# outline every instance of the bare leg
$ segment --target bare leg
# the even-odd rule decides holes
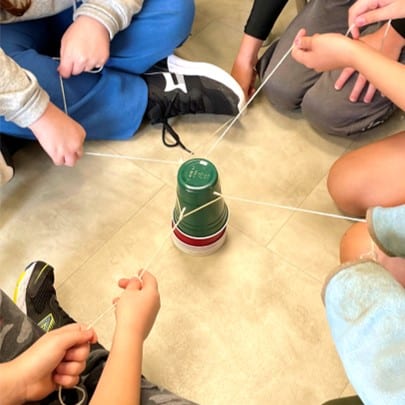
[[[367,208],[375,206],[395,206],[405,203],[405,189],[402,175],[405,171],[405,131],[391,136],[346,154],[336,161],[330,170],[328,180],[328,187],[330,195],[341,210],[353,216],[364,216]]]
[[[385,269],[389,271],[400,284],[405,287],[405,258],[389,257],[376,246],[369,233],[366,223],[356,223],[348,229],[342,238],[340,246],[340,259],[341,263],[356,261],[360,259],[371,259],[376,261],[382,265]]]

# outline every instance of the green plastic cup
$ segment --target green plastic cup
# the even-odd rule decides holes
[[[173,223],[177,223],[182,209],[185,209],[183,218],[174,233],[174,236],[183,244],[200,249],[209,250],[209,246],[220,245],[219,239],[223,240],[225,237],[225,232],[229,214],[227,206],[223,198],[219,198],[214,192],[221,193],[221,188],[218,173],[214,165],[208,160],[201,158],[194,158],[183,163],[179,169],[177,177],[177,199],[173,214]],[[188,213],[201,207],[207,203],[207,206],[187,216]],[[210,204],[212,200],[218,200]]]

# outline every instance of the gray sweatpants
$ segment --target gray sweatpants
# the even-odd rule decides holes
[[[23,352],[45,333],[20,310],[8,296],[0,289],[0,363],[6,362],[13,359]],[[85,404],[88,404],[88,399],[92,396],[108,356],[108,351],[103,348],[99,345],[94,345],[90,353],[87,363],[86,369],[82,375],[80,386],[86,390],[86,399]],[[141,405],[196,405],[195,403],[179,397],[165,389],[157,386],[142,377],[141,386]],[[66,404],[77,404],[82,395],[76,390],[63,390],[63,397]],[[40,402],[40,404],[53,405],[60,405],[56,392],[49,396]]]
[[[318,73],[297,62],[290,55],[282,63],[262,89],[272,104],[280,111],[291,111],[301,108],[303,114],[313,127],[322,132],[334,135],[346,136],[365,131],[382,123],[390,117],[396,108],[390,100],[383,96],[377,91],[371,103],[367,104],[360,100],[355,103],[348,100],[358,74],[354,74],[340,91],[334,90],[334,84],[342,70],[338,70],[322,73]],[[291,46],[296,35],[301,28],[305,28],[309,34],[333,32],[345,34],[348,29],[348,9],[355,2],[352,0],[310,0],[301,13],[297,15],[283,34],[275,47],[270,46],[258,64],[259,76],[263,79],[271,72]],[[405,64],[405,50],[403,50],[400,59]],[[365,30],[371,32],[378,27],[375,25]],[[362,96],[366,93],[364,89]]]

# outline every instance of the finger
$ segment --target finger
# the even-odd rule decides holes
[[[132,291],[137,290],[141,290],[143,286],[142,280],[138,277],[135,277],[130,279],[128,284],[127,285],[126,290],[130,290]]]
[[[360,17],[369,10],[378,7],[378,2],[368,1],[363,1],[361,0],[356,2],[349,8],[348,17],[349,23],[349,27],[356,22],[356,19]],[[359,26],[361,25],[356,25]]]
[[[125,289],[129,286],[128,285],[133,278],[121,278],[118,282],[119,287]],[[139,275],[139,274],[143,273],[143,270],[141,268],[138,272],[138,276],[137,274],[134,278],[138,279],[142,284],[142,280],[138,277]]]
[[[86,69],[86,61],[81,59],[76,59],[73,64],[72,73],[72,75],[78,75],[85,71]]]
[[[388,20],[393,17],[392,16],[388,9],[388,11],[387,12],[387,8],[380,8],[382,9],[372,10],[367,12],[363,14],[358,16],[354,19],[354,23],[359,27],[361,27],[377,22],[387,20]]]
[[[312,43],[313,37],[311,36],[301,36],[295,39],[294,43],[298,49],[303,50],[309,51],[312,50]]]
[[[77,159],[81,159],[84,153],[82,145],[76,152]]]
[[[54,382],[57,386],[61,386],[67,388],[71,388],[78,384],[79,380],[79,376],[74,376],[61,374],[55,373],[53,377]]]
[[[355,71],[354,69],[350,68],[344,68],[335,83],[335,89],[338,90],[342,89],[345,84]]]
[[[57,367],[55,370],[55,373],[61,375],[74,376],[72,377],[78,376],[83,372],[86,366],[86,362],[84,361],[70,361],[68,362],[61,362]]]
[[[364,88],[367,83],[367,81],[364,76],[359,74],[351,93],[349,97],[349,100],[352,102],[357,102],[359,99],[362,92]]]
[[[76,324],[70,324],[63,327],[57,329],[55,332],[58,331],[58,335],[61,337],[58,343],[63,349],[67,350],[75,346],[83,344],[94,340],[94,329],[85,329],[84,325]]]
[[[73,167],[75,164],[77,160],[77,158],[76,153],[71,153],[73,154],[66,155],[64,159],[64,165],[69,167]]]
[[[59,74],[64,78],[68,78],[72,75],[73,67],[73,61],[61,57],[60,63],[57,70],[58,70]]]
[[[121,278],[118,282],[118,286],[121,288],[125,289],[126,288],[128,284],[130,279],[128,278]]]
[[[370,83],[369,83],[366,94],[365,95],[363,99],[364,102],[366,103],[370,103],[373,99],[374,96],[376,92],[376,90],[375,86]]]
[[[88,343],[84,343],[86,344],[79,345],[69,349],[68,350],[65,355],[63,359],[63,361],[85,361],[87,358],[90,352],[90,344]]]
[[[142,278],[143,282],[143,289],[153,289],[158,290],[158,286],[156,278],[150,273],[146,271],[145,271]]]
[[[294,45],[300,48],[302,47],[302,38],[306,36],[306,30],[303,28],[301,28],[298,32],[294,40]]]

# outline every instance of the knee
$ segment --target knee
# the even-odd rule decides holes
[[[175,12],[168,13],[169,17],[171,20],[168,24],[170,27],[170,32],[168,32],[168,35],[173,35],[174,37],[175,47],[180,46],[187,38],[190,34],[194,19],[195,13],[195,5],[194,0],[178,0],[174,2],[172,0],[171,5],[175,10]]]
[[[344,156],[333,164],[328,174],[327,185],[328,190],[331,197],[339,209],[349,215],[361,217],[364,216],[366,211],[369,206],[367,187],[367,179],[364,178],[365,174],[362,172],[356,171],[350,163],[350,157]]]
[[[300,100],[297,99],[291,91],[289,91],[288,87],[283,84],[283,81],[279,80],[275,77],[274,79],[268,81],[266,85],[263,90],[267,98],[270,102],[278,111],[285,112],[293,111],[299,109],[300,105]]]
[[[341,110],[336,102],[336,98],[331,95],[325,96],[313,95],[310,91],[304,96],[301,107],[303,115],[306,119],[317,131],[331,135],[346,137],[358,131],[354,129],[352,120],[348,116],[337,113]]]
[[[340,262],[343,263],[351,262],[359,260],[363,258],[375,258],[375,253],[372,240],[370,236],[368,231],[367,224],[358,222],[354,224],[346,231],[341,240],[340,247]]]

